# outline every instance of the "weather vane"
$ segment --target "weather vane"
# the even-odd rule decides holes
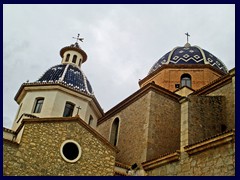
[[[187,44],[189,39],[188,38],[190,35],[187,33],[189,32],[185,33],[185,34],[187,37]]]
[[[83,41],[84,38],[80,38],[79,36],[81,35],[79,33],[77,37],[72,37],[77,40],[76,43],[78,43],[78,41],[84,42]]]

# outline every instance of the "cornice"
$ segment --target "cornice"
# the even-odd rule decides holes
[[[120,167],[126,169],[130,169],[132,167],[129,165],[127,165],[117,161],[115,161],[115,165],[116,167]]]
[[[163,155],[156,159],[147,161],[142,163],[142,165],[143,169],[147,171],[158,167],[171,162],[179,161],[180,159],[180,151],[176,151],[172,153],[168,153]]]
[[[92,100],[96,106],[99,111],[102,117],[104,114],[104,113],[98,101],[94,95],[92,96],[79,91],[78,90],[68,86],[61,82],[33,82],[31,83],[24,83],[22,84],[14,98],[17,103],[18,101],[18,99],[25,88],[38,87],[48,87],[53,89],[57,89],[54,87],[61,87],[65,89],[69,90],[74,93],[76,93],[87,98],[93,99]]]
[[[114,116],[114,115],[122,110],[140,98],[149,92],[152,91],[156,92],[156,93],[164,95],[166,97],[167,97],[172,100],[178,102],[178,100],[182,97],[170,91],[159,86],[154,83],[150,83],[138,90],[134,93],[125,99],[108,111],[105,114],[102,118],[98,119],[97,125],[99,125],[105,121],[110,117]]]
[[[191,95],[203,95],[208,94],[225,85],[232,82],[232,75],[227,74],[227,75],[221,77],[213,81],[205,86],[204,86],[201,88],[190,94]]]
[[[229,143],[233,141],[235,141],[235,130],[233,129],[220,134],[218,134],[214,136],[196,143],[195,143],[191,145],[185,146],[184,149],[189,155],[195,154],[206,150],[223,144]]]

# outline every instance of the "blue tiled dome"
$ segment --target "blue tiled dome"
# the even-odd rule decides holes
[[[159,68],[164,64],[209,64],[213,67],[218,69],[225,73],[229,72],[223,62],[221,62],[218,58],[207,51],[197,46],[192,46],[188,43],[183,47],[177,47],[175,48],[171,51],[167,53],[156,62],[152,67],[149,72],[150,75],[152,73]]]
[[[56,65],[47,70],[42,76],[43,77],[39,78],[37,82],[44,83],[44,82],[49,83],[53,83],[58,82],[62,83],[67,86],[75,89],[78,90],[78,91],[89,95],[93,95],[93,91],[91,86],[87,78],[81,70],[81,69],[71,64],[59,64],[61,65]]]

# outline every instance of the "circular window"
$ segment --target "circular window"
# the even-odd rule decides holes
[[[63,142],[61,146],[60,151],[61,155],[65,161],[73,163],[77,161],[81,156],[81,148],[79,144],[75,141],[71,140],[67,140]]]

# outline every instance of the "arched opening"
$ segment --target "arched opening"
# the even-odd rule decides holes
[[[112,124],[111,132],[110,137],[110,143],[114,145],[115,147],[116,145],[118,140],[118,136],[119,122],[119,118],[115,118]]]
[[[74,63],[76,63],[77,57],[78,56],[74,55],[72,61]]]
[[[40,113],[41,111],[44,99],[45,98],[36,98],[35,103],[33,110],[33,113]]]
[[[70,54],[67,54],[66,59],[65,61],[68,62],[70,57]]]
[[[93,124],[94,120],[92,116],[90,115],[88,124],[91,126],[93,126]]]
[[[191,76],[188,74],[183,74],[181,77],[181,87],[186,86],[191,87],[192,83],[191,82]]]
[[[79,68],[81,65],[81,61],[82,61],[80,57],[79,62]]]
[[[64,110],[63,117],[71,117],[72,116],[75,104],[74,104],[70,102],[66,102]]]

